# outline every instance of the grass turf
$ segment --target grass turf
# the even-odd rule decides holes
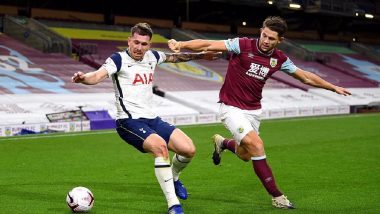
[[[153,158],[147,154],[143,155],[124,142],[112,131],[107,131],[64,134],[39,135],[5,138],[0,138],[0,213],[71,213],[64,202],[68,191],[75,186],[86,186],[95,194],[95,205],[90,213],[166,213],[166,203],[154,175]],[[380,213],[380,208],[377,203],[380,198],[380,169],[379,165],[380,149],[380,114],[362,114],[364,115],[337,116],[263,121],[261,127],[261,136],[265,143],[267,156],[279,187],[298,208],[291,213]],[[221,125],[204,125],[179,127],[192,138],[197,147],[197,155],[180,177],[190,193],[189,199],[182,202],[185,212],[189,214],[272,213],[289,212],[272,208],[270,198],[254,174],[250,163],[242,162],[230,152],[224,152],[221,166],[213,166],[210,155],[213,148],[210,139],[213,133],[220,133],[229,137],[229,132]]]

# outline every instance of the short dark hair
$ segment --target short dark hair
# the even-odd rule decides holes
[[[279,37],[282,37],[286,32],[288,28],[287,25],[286,21],[282,18],[277,16],[270,16],[266,18],[263,23],[263,28],[266,27],[270,28],[269,29],[278,33]]]
[[[153,31],[150,26],[149,24],[145,23],[137,23],[136,25],[131,28],[131,35],[132,37],[134,33],[136,33],[140,35],[144,35],[143,36],[147,35],[151,38],[152,38],[153,32]]]

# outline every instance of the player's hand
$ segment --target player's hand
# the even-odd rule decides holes
[[[168,45],[171,50],[176,53],[180,52],[181,46],[181,42],[179,42],[173,39],[171,39],[168,41]]]
[[[336,86],[334,89],[334,90],[337,94],[344,95],[344,96],[351,95],[351,92],[347,90],[348,89],[342,87]]]
[[[204,54],[203,59],[208,60],[214,60],[218,59],[222,57],[222,52],[206,51],[205,52],[201,52]]]
[[[71,79],[72,79],[72,82],[75,83],[80,83],[84,81],[85,77],[84,75],[86,75],[82,72],[81,71],[74,73],[74,74]]]

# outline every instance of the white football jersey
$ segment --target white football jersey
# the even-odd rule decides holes
[[[144,118],[151,119],[157,117],[157,115],[153,110],[153,78],[155,67],[165,61],[166,57],[164,53],[160,51],[149,50],[145,53],[144,57],[141,61],[137,61],[130,57],[127,51],[119,52],[115,53],[108,58],[102,66],[108,71],[108,76],[112,78],[116,100],[117,114],[117,119],[127,118],[131,118],[135,119],[140,118]]]

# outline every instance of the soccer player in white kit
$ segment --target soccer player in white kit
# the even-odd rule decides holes
[[[214,53],[165,53],[160,51],[150,50],[152,36],[153,32],[148,24],[144,23],[137,23],[131,30],[131,35],[128,39],[128,48],[126,51],[114,53],[106,61],[98,70],[86,73],[80,72],[75,73],[71,80],[75,83],[81,83],[91,85],[96,84],[108,77],[112,78],[115,94],[117,111],[116,130],[122,139],[143,153],[151,153],[155,159],[154,164],[156,177],[167,200],[169,214],[180,214],[184,213],[177,196],[181,199],[187,199],[187,191],[179,179],[180,172],[188,165],[195,154],[196,150],[192,140],[183,132],[175,126],[164,121],[152,110],[153,90],[153,76],[156,66],[161,63],[170,62],[182,62],[197,59],[204,59],[211,60],[219,57]],[[170,165],[169,153],[168,149],[175,152]]]

